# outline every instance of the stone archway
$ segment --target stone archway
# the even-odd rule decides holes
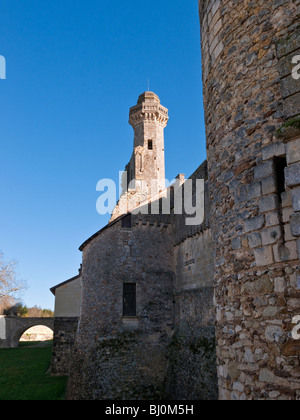
[[[44,342],[45,344],[53,341],[54,333],[54,331],[47,326],[43,325],[37,325],[39,326],[35,326],[31,327],[24,332],[20,338],[19,342],[19,346],[23,343],[38,343],[38,342],[42,343]]]
[[[19,344],[19,341],[24,332],[28,330],[29,328],[40,325],[45,326],[49,328],[54,332],[54,318],[21,318],[13,316],[14,317],[3,317],[2,322],[5,327],[1,329],[4,331],[4,336],[1,341],[1,348],[17,348]]]

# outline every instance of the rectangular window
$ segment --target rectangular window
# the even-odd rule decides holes
[[[123,286],[123,316],[126,316],[131,317],[136,316],[136,284],[129,283],[125,283]]]
[[[153,142],[154,141],[150,140],[148,142],[148,150],[153,150]]]
[[[122,228],[129,229],[132,227],[131,220],[131,214],[130,214],[126,215],[126,216],[122,218],[122,222],[121,223]]]

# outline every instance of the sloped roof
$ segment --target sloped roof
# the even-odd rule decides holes
[[[78,275],[57,285],[51,288],[50,289],[50,290],[55,297],[55,295],[56,289],[65,285],[71,282],[76,280],[81,277],[81,273],[78,274]]]

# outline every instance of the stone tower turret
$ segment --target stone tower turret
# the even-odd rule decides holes
[[[130,161],[125,170],[126,179],[123,179],[123,192],[117,205],[113,212],[112,220],[133,209],[143,202],[155,196],[165,189],[165,164],[164,141],[164,130],[167,125],[169,119],[168,114],[168,109],[161,105],[159,97],[154,92],[146,92],[139,96],[137,105],[130,109],[129,122],[134,130],[134,150]]]
[[[136,189],[143,190],[147,193],[151,184],[155,180],[153,192],[156,194],[165,189],[165,168],[164,145],[164,129],[168,122],[168,110],[160,104],[159,96],[151,92],[146,92],[138,98],[138,104],[130,109],[129,123],[134,128],[134,151],[132,159],[130,163],[130,180],[134,177]]]
[[[300,399],[299,368],[300,343],[293,334],[300,311],[300,274],[299,270],[300,236],[300,83],[293,73],[293,66],[299,53],[299,0],[276,1],[248,0],[240,1],[218,0],[199,0],[202,46],[204,97],[211,206],[211,222],[215,253],[215,294],[217,325],[216,334],[220,399]]]

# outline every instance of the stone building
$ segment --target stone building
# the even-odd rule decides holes
[[[130,121],[135,133],[134,152],[125,172],[124,191],[108,225],[80,247],[83,254],[81,308],[71,365],[68,392],[68,399],[152,399],[159,398],[182,399],[219,399],[228,400],[283,399],[294,400],[300,398],[300,343],[293,334],[300,307],[300,82],[293,72],[294,57],[300,55],[299,0],[243,0],[200,0],[199,4],[203,68],[204,103],[206,124],[207,159],[192,176],[192,180],[205,179],[205,219],[199,226],[186,226],[185,214],[177,215],[172,206],[170,214],[136,214],[136,206],[144,208],[154,202],[161,208],[166,197],[174,201],[174,189],[163,189],[164,153],[163,130],[168,121],[168,114],[155,94],[148,92],[140,96],[138,104],[130,110]],[[149,192],[149,181],[156,176],[157,186]],[[183,191],[187,182],[179,175]]]
[[[78,275],[50,289],[55,296],[54,325],[53,350],[52,352],[51,373],[54,375],[68,375],[70,370],[70,366],[75,338],[75,335],[77,330],[80,313],[81,292],[82,282],[81,270],[80,268]]]
[[[130,109],[130,123],[134,129],[134,152],[125,172],[128,180],[109,224],[86,241],[80,248],[82,252],[82,268],[78,276],[51,289],[56,296],[55,315],[55,334],[52,367],[52,374],[69,374],[68,399],[149,399],[174,398],[217,399],[217,388],[213,301],[213,252],[209,226],[209,208],[202,224],[197,226],[186,226],[186,214],[174,214],[174,188],[165,189],[164,131],[168,118],[168,110],[160,104],[159,97],[150,91],[139,96],[138,105]],[[201,179],[207,180],[207,166],[205,161],[192,176],[191,180]],[[184,193],[185,180],[182,174],[177,179],[180,195]],[[164,199],[170,204],[170,212],[163,212]],[[77,323],[79,319],[76,337],[74,327]],[[206,180],[206,196],[208,196],[208,188]]]
[[[204,95],[211,216],[211,230],[215,253],[215,268],[214,279],[219,390],[221,399],[300,399],[300,343],[292,338],[293,318],[300,314],[300,276],[299,267],[300,245],[300,83],[292,74],[294,57],[300,54],[299,0],[266,1],[258,0],[233,1],[225,0],[200,0],[199,4],[201,27]]]

